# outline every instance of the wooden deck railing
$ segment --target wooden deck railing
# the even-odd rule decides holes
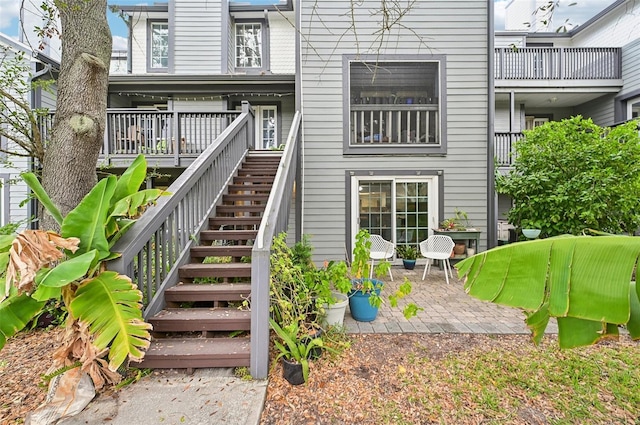
[[[523,134],[519,132],[496,132],[494,136],[494,152],[496,160],[496,165],[499,167],[508,167],[512,166],[515,155],[515,151],[514,146],[515,142],[523,137]]]
[[[232,124],[224,130],[178,178],[167,190],[171,195],[160,198],[156,206],[150,208],[113,247],[112,251],[119,253],[120,257],[108,263],[108,268],[130,277],[143,293],[144,318],[148,318],[160,311],[164,305],[164,291],[178,283],[178,268],[190,260],[189,251],[195,238],[208,224],[208,220],[217,204],[221,202],[223,191],[253,144],[254,128],[254,115],[248,103],[244,102],[242,112]]]
[[[286,231],[288,226],[298,164],[300,132],[302,116],[300,112],[296,112],[290,129],[281,160],[267,204],[263,218],[252,251],[251,294],[251,356],[250,363],[251,375],[257,379],[267,378],[269,361],[268,357],[269,347],[269,322],[270,256],[273,237],[281,232]]]
[[[621,48],[541,48],[525,47],[523,48],[495,48],[495,78],[509,80],[538,80],[615,79],[621,79]]]

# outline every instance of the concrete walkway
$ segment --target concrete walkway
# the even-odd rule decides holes
[[[234,376],[232,369],[201,369],[190,375],[171,370],[156,371],[151,375],[111,396],[101,396],[92,401],[81,414],[60,423],[66,425],[77,425],[106,423],[114,425],[181,424],[201,425],[216,424],[241,425],[258,425],[266,395],[267,381],[246,381]],[[424,263],[420,262],[413,271],[405,270],[400,266],[393,266],[394,283],[386,276],[383,295],[388,294],[403,282],[405,275],[413,284],[413,290],[408,299],[425,309],[415,317],[407,321],[399,308],[391,309],[388,303],[381,308],[375,321],[367,323],[355,322],[347,311],[344,324],[348,333],[486,333],[503,334],[528,333],[522,313],[518,310],[479,301],[464,293],[463,284],[454,277],[447,286],[443,272],[435,267],[425,280],[421,280]],[[555,322],[550,324],[547,332],[558,332]]]

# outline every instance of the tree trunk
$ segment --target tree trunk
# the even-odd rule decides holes
[[[51,142],[44,155],[42,182],[45,189],[64,216],[77,205],[96,183],[96,166],[105,130],[109,67],[112,44],[112,39],[106,16],[107,0],[68,0],[55,2],[60,12],[62,50],[61,67],[58,83],[58,96]],[[50,216],[44,215],[40,224],[41,230],[57,229],[55,221]]]

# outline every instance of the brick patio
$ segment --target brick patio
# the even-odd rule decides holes
[[[407,300],[414,302],[424,309],[414,318],[406,320],[403,316],[400,308],[391,309],[387,303],[382,306],[374,322],[357,322],[352,318],[348,309],[345,318],[345,327],[348,333],[473,333],[496,334],[530,334],[524,322],[524,314],[518,309],[499,306],[491,303],[480,301],[464,293],[462,281],[458,280],[455,273],[448,286],[445,281],[444,271],[433,267],[423,282],[421,279],[425,264],[420,261],[414,270],[405,270],[401,265],[392,267],[394,283],[386,275],[382,280],[386,283],[382,293],[385,297],[403,281],[405,276],[412,282],[413,290]],[[557,333],[557,324],[553,318],[547,329],[546,333]],[[400,300],[402,306],[405,300]]]

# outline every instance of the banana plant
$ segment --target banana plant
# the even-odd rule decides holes
[[[637,267],[640,250],[640,237],[624,236],[559,236],[551,238],[511,244],[492,249],[461,261],[456,266],[460,277],[465,279],[464,288],[467,293],[479,299],[503,305],[522,309],[535,342],[539,344],[551,316],[557,318],[559,344],[563,349],[593,344],[603,338],[618,336],[618,328],[624,325],[633,339],[640,339],[640,287],[632,280]]]
[[[22,176],[41,203],[60,225],[60,235],[42,230],[25,230],[16,237],[0,237],[0,270],[5,270],[6,287],[0,305],[0,350],[5,344],[7,339],[23,329],[42,309],[49,299],[62,299],[68,312],[66,337],[62,347],[55,354],[56,365],[61,366],[80,360],[98,388],[107,382],[117,381],[120,377],[115,371],[129,360],[141,360],[149,343],[151,326],[143,321],[141,305],[142,294],[129,277],[105,270],[103,262],[117,255],[109,251],[115,242],[147,207],[155,202],[164,192],[157,189],[139,190],[146,177],[147,163],[141,154],[119,178],[113,175],[99,181],[77,206],[64,217],[46,193],[33,173],[28,173]],[[103,353],[107,353],[107,360],[102,360]]]

